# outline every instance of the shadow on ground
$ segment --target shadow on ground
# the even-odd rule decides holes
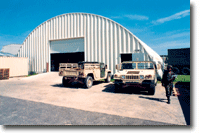
[[[175,85],[175,87],[178,93],[178,97],[180,104],[182,108],[183,113],[186,121],[187,125],[190,125],[190,82],[177,82]]]
[[[103,87],[107,87],[103,90],[102,89],[103,92],[114,93],[130,94],[147,95],[148,95],[147,90],[146,92],[143,88],[137,87],[134,86],[134,89],[133,86],[126,87],[124,87],[120,89],[117,90],[114,85],[115,84],[109,84]]]
[[[162,102],[167,102],[167,101],[166,97],[165,99],[161,98],[157,98],[149,97],[139,96],[139,98],[141,98],[155,101]]]
[[[84,84],[77,82],[72,82],[70,83],[66,86],[65,87],[62,83],[58,84],[50,85],[53,87],[60,87],[65,88],[78,89],[87,89],[89,88],[85,88],[84,85]],[[103,81],[94,81],[93,84],[93,86],[103,83]]]

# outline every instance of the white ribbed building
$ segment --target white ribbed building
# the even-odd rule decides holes
[[[115,65],[121,62],[122,54],[129,54],[134,56],[134,53],[143,53],[143,60],[154,60],[158,64],[163,64],[162,58],[154,51],[124,27],[110,19],[97,15],[85,13],[70,13],[57,16],[50,19],[41,24],[32,31],[25,40],[22,45],[18,53],[18,57],[29,57],[29,71],[39,72],[45,72],[53,69],[52,67],[58,66],[58,63],[64,62],[68,62],[72,61],[72,57],[77,59],[74,61],[93,61],[102,62],[108,65],[108,68],[111,69],[112,73],[115,73]],[[158,70],[158,75],[162,75],[162,69]]]

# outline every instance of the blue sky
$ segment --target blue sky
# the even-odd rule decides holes
[[[125,0],[121,1],[117,0],[103,0],[99,1],[89,0],[91,1],[83,0],[47,0],[49,1],[42,0],[38,1],[18,0],[8,0],[4,1],[1,1],[0,8],[0,51],[4,45],[13,44],[22,44],[23,42],[30,32],[43,22],[51,18],[61,14],[67,13],[78,12],[91,13],[103,16],[111,19],[117,22],[126,28],[148,45],[160,55],[167,55],[167,49],[180,48],[186,48],[190,47],[190,0]]]

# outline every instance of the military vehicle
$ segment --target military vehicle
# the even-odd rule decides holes
[[[96,81],[104,79],[106,82],[110,82],[111,78],[111,71],[107,69],[107,65],[104,65],[104,63],[94,62],[80,62],[78,63],[60,63],[59,66],[59,76],[63,76],[63,78],[62,82],[64,86],[66,86],[71,83],[75,81],[77,81],[83,84],[85,88],[89,88],[92,87],[93,83],[93,81]]]
[[[114,74],[115,83],[115,87],[116,91],[117,91],[125,86],[138,86],[147,90],[149,95],[154,95],[155,93],[155,86],[157,85],[156,66],[154,62],[148,61],[125,61],[120,64],[116,65],[116,69],[119,71]],[[135,88],[136,87],[132,88],[135,89]]]

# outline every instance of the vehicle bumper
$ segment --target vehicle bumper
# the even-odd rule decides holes
[[[154,80],[133,80],[135,81],[131,80],[115,80],[115,84],[117,84],[123,86],[136,86],[140,87],[138,86],[143,87],[149,87],[150,85],[154,85]]]
[[[85,78],[76,76],[64,76],[65,80],[69,80],[69,82],[77,82],[84,83]]]

